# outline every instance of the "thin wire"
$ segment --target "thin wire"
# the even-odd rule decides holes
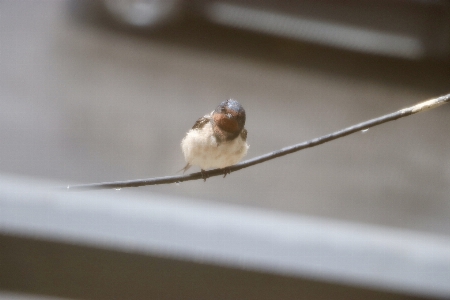
[[[388,122],[437,107],[443,104],[450,102],[450,94],[422,102],[410,107],[357,124],[335,132],[294,145],[290,146],[250,159],[229,167],[228,169],[231,173],[251,166],[308,148],[314,147],[319,145],[351,134],[360,131]],[[221,169],[212,169],[203,173],[199,172],[185,175],[170,176],[124,181],[109,182],[74,185],[67,186],[66,189],[71,190],[102,189],[116,189],[154,185],[176,183],[201,179],[208,177],[223,175],[224,171]]]

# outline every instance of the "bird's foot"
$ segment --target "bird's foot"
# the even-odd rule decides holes
[[[205,183],[206,180],[209,176],[206,172],[205,170],[201,169],[201,170],[202,177]]]
[[[231,171],[229,167],[226,167],[222,169],[223,171],[224,176],[222,177],[225,178],[226,176],[226,175],[231,173]]]

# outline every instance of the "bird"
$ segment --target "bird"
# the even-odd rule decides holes
[[[211,113],[199,118],[181,141],[181,146],[184,157],[187,164],[181,171],[185,172],[192,166],[196,166],[200,167],[203,179],[206,181],[205,169],[219,168],[224,170],[224,177],[230,173],[229,167],[239,162],[247,153],[249,146],[247,143],[247,130],[244,128],[246,119],[246,114],[244,108],[237,100],[229,99],[220,103]]]

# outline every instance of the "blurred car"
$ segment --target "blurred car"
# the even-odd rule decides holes
[[[223,0],[219,1],[207,0],[100,0],[106,12],[117,22],[138,27],[156,27],[175,20],[184,13],[200,15],[215,23],[244,29],[257,31],[312,43],[387,56],[401,57],[411,59],[429,58],[448,59],[450,55],[450,2],[446,0],[300,0]]]

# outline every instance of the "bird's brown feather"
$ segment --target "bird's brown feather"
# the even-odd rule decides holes
[[[210,118],[206,116],[202,116],[204,117],[199,118],[195,123],[192,128],[193,129],[200,129],[204,127],[204,125],[210,121]]]

